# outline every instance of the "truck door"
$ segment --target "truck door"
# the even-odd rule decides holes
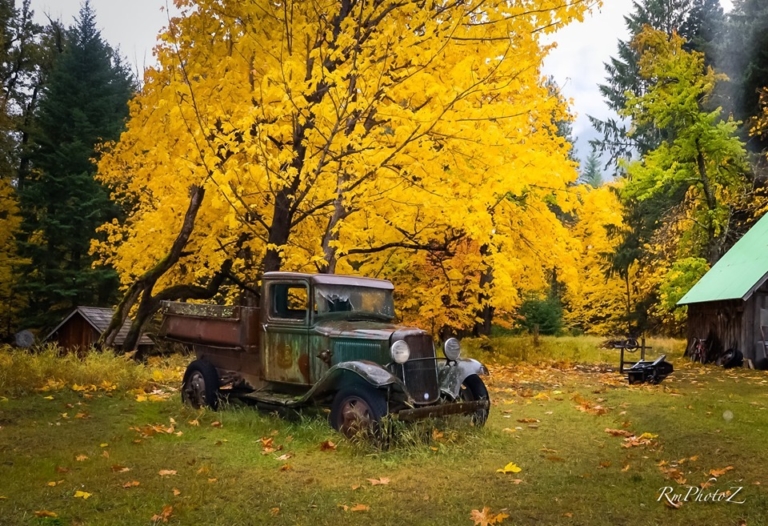
[[[265,316],[263,346],[262,354],[265,380],[275,382],[306,385],[310,384],[310,360],[308,352],[309,312],[309,282],[304,280],[268,281],[265,299]]]

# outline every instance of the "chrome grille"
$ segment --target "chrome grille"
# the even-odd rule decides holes
[[[415,403],[422,404],[434,403],[438,399],[439,391],[435,353],[433,341],[429,335],[422,333],[406,335],[404,339],[410,348],[410,357],[403,367],[405,384]]]

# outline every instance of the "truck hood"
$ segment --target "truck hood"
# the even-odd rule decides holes
[[[329,320],[318,323],[314,329],[321,334],[328,337],[345,337],[359,339],[382,340],[389,340],[392,334],[397,331],[405,331],[409,333],[413,331],[422,332],[418,329],[415,329],[384,322],[366,321]]]

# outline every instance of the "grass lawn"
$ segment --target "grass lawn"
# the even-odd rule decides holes
[[[89,386],[51,385],[49,391],[23,391],[0,384],[0,524],[173,524],[269,525],[420,524],[471,526],[473,509],[506,524],[636,525],[655,524],[759,525],[768,523],[768,372],[689,365],[681,357],[681,342],[653,341],[654,353],[667,351],[677,371],[659,386],[628,386],[621,376],[592,364],[607,360],[616,366],[619,351],[599,351],[591,339],[544,339],[538,348],[525,339],[500,338],[470,345],[492,368],[488,382],[494,404],[486,428],[474,430],[461,418],[409,428],[399,434],[398,445],[385,451],[347,441],[328,427],[323,412],[286,419],[234,403],[220,412],[197,412],[182,406],[169,369],[141,374],[156,379],[154,395],[110,384]],[[658,499],[663,487],[669,495],[691,493],[678,509]],[[496,472],[511,462],[521,469],[515,473]],[[721,495],[731,490],[732,502]]]

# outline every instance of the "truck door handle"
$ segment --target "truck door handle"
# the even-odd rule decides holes
[[[331,363],[332,351],[331,351],[327,349],[322,351],[316,356],[330,367]]]

